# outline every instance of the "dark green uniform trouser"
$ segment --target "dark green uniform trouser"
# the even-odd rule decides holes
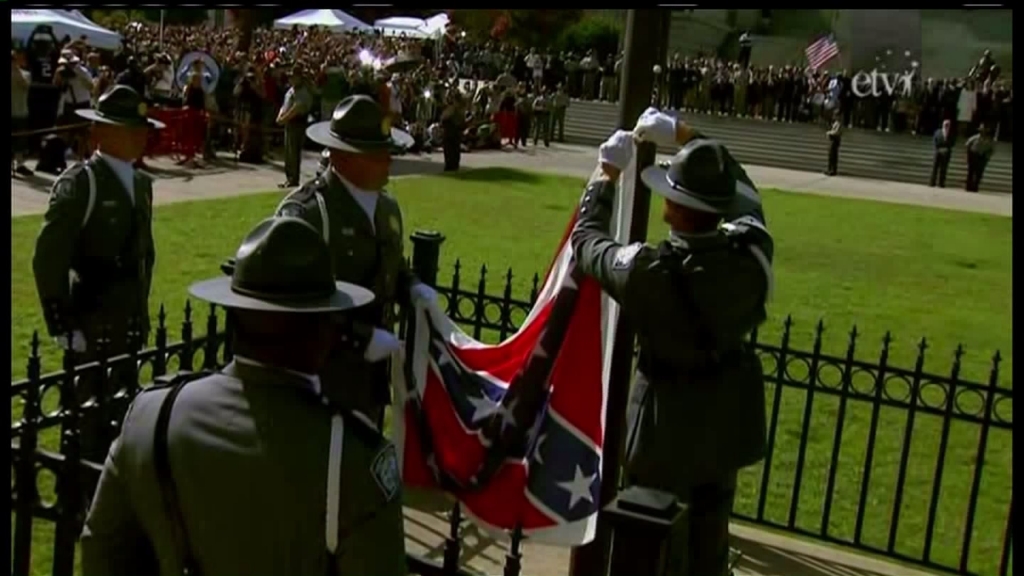
[[[538,112],[540,113],[535,113],[534,118],[533,142],[536,147],[539,139],[543,140],[546,146],[550,144],[551,136],[551,128],[550,113],[546,112]]]
[[[461,159],[461,130],[445,128],[442,138],[442,143],[444,162],[444,171],[458,171]]]
[[[566,107],[557,107],[552,110],[551,127],[551,132],[554,139],[558,142],[564,142],[564,133],[566,113]]]
[[[291,186],[298,186],[300,181],[300,172],[301,158],[305,135],[305,127],[303,122],[290,122],[285,126],[284,159],[284,166],[287,184]]]
[[[700,484],[683,491],[674,492],[680,501],[688,505],[688,513],[684,525],[678,526],[670,537],[666,570],[666,576],[727,576],[729,572],[729,521],[734,501],[737,477],[737,472],[733,471],[714,482]],[[657,485],[657,479],[649,479],[636,475],[630,475],[628,484],[643,486]]]

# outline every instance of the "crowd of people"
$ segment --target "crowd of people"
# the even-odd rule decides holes
[[[45,113],[58,125],[76,123],[74,110],[94,105],[97,98],[115,84],[130,84],[153,105],[202,112],[176,124],[178,135],[203,142],[181,162],[193,161],[195,153],[210,157],[216,147],[234,149],[243,161],[259,162],[284,140],[285,126],[323,119],[344,96],[357,92],[371,95],[389,109],[394,125],[413,136],[412,153],[444,147],[444,133],[458,132],[462,151],[563,141],[566,112],[573,99],[617,101],[623,54],[572,53],[519,48],[494,42],[476,44],[454,34],[438,41],[365,33],[335,34],[324,28],[256,29],[248,52],[238,52],[238,28],[211,29],[204,26],[164,26],[133,21],[120,30],[124,45],[115,54],[89,49],[84,39],[65,38],[55,52],[56,64],[48,79],[31,51],[12,51],[13,125],[38,128],[46,123],[29,122],[28,85],[53,84],[56,96],[34,102],[54,108]],[[931,136],[949,119],[954,133],[967,138],[984,125],[997,140],[1012,141],[1012,89],[988,54],[963,78],[918,78],[916,67],[900,74],[912,74],[911,90],[858,95],[849,72],[829,73],[800,66],[756,66],[704,56],[688,57],[676,53],[655,69],[654,103],[664,109],[783,122],[817,122],[829,127],[837,114],[843,126]],[[183,57],[196,51],[208,54],[217,64],[217,77],[212,79],[202,60],[194,60],[191,72],[180,70]],[[25,140],[16,138],[17,172],[24,174]],[[397,58],[401,66],[387,66]],[[287,99],[291,88],[297,98]]]

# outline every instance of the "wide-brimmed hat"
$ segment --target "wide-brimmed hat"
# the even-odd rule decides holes
[[[392,146],[391,123],[384,111],[374,99],[364,95],[355,95],[344,98],[336,107],[330,120],[313,124],[307,128],[306,135],[315,142],[329,148],[350,152],[360,153],[387,150]]]
[[[644,183],[654,192],[679,205],[703,212],[718,214],[739,212],[760,205],[760,197],[752,187],[736,179],[728,167],[728,151],[717,141],[706,139],[696,139],[689,142],[668,162],[653,165],[643,170],[641,176]]]
[[[75,110],[76,114],[94,122],[121,126],[136,127],[150,126],[159,130],[166,126],[161,122],[147,117],[148,111],[147,105],[136,91],[130,87],[122,85],[117,85],[98,99],[96,109],[85,109]]]
[[[194,297],[228,308],[275,312],[302,313],[327,313],[347,310],[368,304],[375,298],[371,291],[353,284],[335,281],[329,249],[319,232],[303,220],[289,217],[280,217],[263,220],[248,235],[239,248],[232,266],[224,271],[231,272],[230,277],[220,277],[193,284],[189,290]]]

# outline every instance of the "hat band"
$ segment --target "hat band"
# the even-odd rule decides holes
[[[146,117],[136,115],[130,116],[116,116],[102,111],[98,109],[95,110],[96,115],[109,120],[124,122],[129,122],[148,123],[148,118]]]
[[[298,292],[276,293],[252,289],[237,285],[234,281],[231,285],[232,291],[241,295],[272,302],[317,300],[329,297],[336,291],[336,287],[332,281],[329,290],[325,284],[323,289]]]
[[[725,202],[731,200],[730,198],[719,196],[711,196],[697,193],[675,182],[666,174],[666,180],[672,189],[710,203],[721,202]]]
[[[342,135],[333,130],[330,130],[330,135],[339,140],[357,145],[362,144],[382,144],[389,143],[390,136],[381,135],[380,139],[367,140],[369,139],[354,138]]]

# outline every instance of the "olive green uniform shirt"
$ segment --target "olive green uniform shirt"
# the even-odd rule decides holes
[[[333,410],[323,404],[302,374],[264,365],[245,363],[238,359],[222,371],[185,385],[176,399],[168,426],[168,456],[189,546],[200,571],[209,575],[255,574],[324,575],[329,567],[326,544],[328,469]],[[155,562],[163,574],[181,574],[181,561],[176,550],[171,521],[164,509],[153,456],[155,422],[169,387],[153,387],[137,396],[125,419],[121,434],[111,447],[81,538],[83,576],[153,574]],[[401,576],[406,574],[401,484],[395,448],[359,415],[345,413],[339,480],[338,528],[336,573],[348,575]]]
[[[387,380],[389,376],[385,363],[368,364],[362,361],[362,355],[375,327],[394,332],[397,318],[396,304],[408,304],[409,290],[416,280],[409,269],[404,254],[404,231],[401,210],[393,196],[383,191],[379,192],[372,223],[366,213],[333,170],[328,169],[324,174],[290,193],[278,207],[277,215],[297,217],[306,221],[322,233],[331,251],[336,280],[357,284],[370,290],[376,295],[373,303],[352,313],[356,324],[353,331],[360,341],[339,346],[333,355],[323,376],[326,390],[339,402],[372,416],[375,408],[387,403]],[[333,384],[342,381],[350,383],[339,391]],[[355,386],[351,382],[368,382],[363,386]]]
[[[134,171],[132,196],[109,164],[97,155],[64,171],[53,185],[43,224],[36,241],[33,263],[34,277],[48,332],[54,336],[62,336],[74,330],[81,330],[91,347],[102,334],[110,338],[112,349],[122,349],[121,340],[133,322],[143,335],[149,330],[148,302],[155,259],[155,248],[152,233],[152,178],[141,171]],[[92,171],[95,182],[94,196],[90,194],[90,185],[86,164]]]
[[[621,305],[622,312],[636,330],[640,354],[629,410],[629,474],[649,487],[679,492],[703,482],[710,482],[764,457],[766,447],[764,382],[759,360],[744,338],[766,318],[765,306],[771,283],[772,242],[760,208],[748,214],[723,215],[729,225],[700,237],[676,235],[656,246],[639,243],[622,246],[609,233],[616,184],[601,179],[587,187],[571,240],[578,265],[600,283],[606,293]],[[725,159],[739,185],[754,186],[731,154]]]

